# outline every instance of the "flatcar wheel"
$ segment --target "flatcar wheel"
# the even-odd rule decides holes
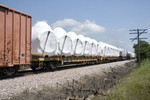
[[[50,62],[46,64],[45,68],[47,71],[54,70],[57,68],[58,64],[51,62]]]
[[[50,63],[47,63],[43,64],[44,68],[46,71],[50,71],[52,66],[52,64]]]
[[[49,66],[51,70],[55,70],[56,68],[56,64],[55,63],[51,63]]]
[[[94,65],[98,64],[97,60],[96,62],[95,60]]]
[[[52,63],[53,67],[52,69],[55,70],[57,69],[58,65],[57,61],[56,63]]]

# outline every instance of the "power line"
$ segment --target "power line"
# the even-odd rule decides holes
[[[131,34],[136,34],[138,35],[134,38],[130,38],[131,41],[132,39],[132,43],[134,40],[137,40],[138,48],[138,64],[140,67],[140,40],[143,39],[148,39],[146,38],[140,38],[140,35],[143,34],[147,33],[147,31],[146,33],[147,29],[133,29],[128,31],[137,31],[133,33],[128,33]]]

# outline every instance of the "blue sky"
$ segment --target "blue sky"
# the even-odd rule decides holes
[[[69,31],[74,31],[78,34],[82,34],[86,36],[90,37],[99,41],[105,42],[128,50],[133,51],[132,47],[135,42],[130,42],[132,41],[128,39],[136,36],[134,35],[129,35],[129,31],[130,29],[134,29],[141,28],[148,29],[148,34],[144,34],[140,37],[148,37],[147,41],[150,43],[150,36],[149,32],[150,28],[150,0],[0,0],[0,4],[2,4],[13,8],[27,13],[31,15],[32,15],[32,25],[33,25],[38,21],[42,20],[46,20],[51,27],[57,27],[59,26],[63,28],[68,32]]]

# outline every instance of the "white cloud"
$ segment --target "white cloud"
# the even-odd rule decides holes
[[[69,31],[73,31],[77,33],[78,34],[82,34],[86,35],[87,34],[100,33],[105,32],[105,28],[101,26],[96,24],[95,22],[90,22],[92,21],[86,20],[86,21],[82,23],[77,21],[73,19],[65,19],[63,20],[57,21],[54,23],[52,25],[53,28],[57,27],[61,27]]]
[[[84,23],[80,23],[80,24],[73,28],[72,27],[72,31],[74,31],[78,33],[85,34],[96,33],[100,33],[105,31],[105,28],[96,24],[94,23],[96,22],[91,22],[88,20],[87,19]]]
[[[117,31],[122,32],[126,30],[126,28],[121,28],[117,29]]]
[[[62,28],[70,26],[71,27],[75,26],[79,24],[80,24],[80,23],[73,19],[65,19],[63,20],[56,21],[56,22],[52,24],[53,29],[54,28],[59,27],[64,27]]]

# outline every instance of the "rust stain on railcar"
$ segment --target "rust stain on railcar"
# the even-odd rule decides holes
[[[5,42],[4,44],[5,39],[4,41],[5,37],[4,39],[5,35],[4,36],[5,31],[4,33],[5,29],[4,31],[5,25],[4,26],[5,22],[5,10],[0,8],[0,66],[4,65],[5,63],[5,57],[4,59],[5,55],[5,51],[4,49],[5,47],[4,48],[5,44],[4,46]]]

